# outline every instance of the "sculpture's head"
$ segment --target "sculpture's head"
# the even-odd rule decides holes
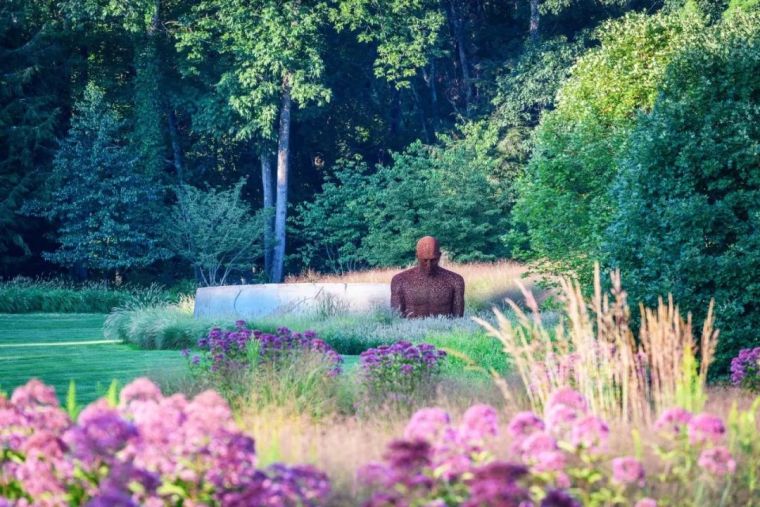
[[[416,247],[416,255],[421,272],[428,276],[434,275],[438,269],[438,265],[441,254],[437,239],[431,236],[425,236],[418,241]]]

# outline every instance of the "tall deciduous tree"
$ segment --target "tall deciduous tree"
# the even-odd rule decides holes
[[[57,223],[60,247],[56,251],[43,254],[46,259],[61,265],[80,269],[83,274],[88,269],[107,271],[146,266],[166,256],[168,252],[161,246],[155,222],[155,213],[159,203],[159,191],[155,182],[148,179],[135,166],[138,159],[124,142],[124,123],[105,102],[103,92],[91,84],[86,88],[83,99],[76,106],[70,131],[57,152],[50,181],[50,197],[31,206],[31,210]]]
[[[218,55],[230,63],[219,73],[217,81],[211,83],[238,117],[235,135],[238,140],[257,139],[263,141],[274,138],[277,144],[277,168],[271,280],[277,282],[283,279],[286,242],[291,125],[294,106],[304,107],[311,104],[322,104],[330,99],[330,91],[323,83],[324,24],[327,17],[327,7],[324,1],[234,0],[208,0],[199,3],[185,22],[187,29],[179,34],[178,47],[187,51],[190,62],[200,66],[208,56]],[[262,161],[262,176],[267,189],[266,161]]]

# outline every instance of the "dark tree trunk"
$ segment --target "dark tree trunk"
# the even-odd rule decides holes
[[[272,249],[274,226],[274,208],[275,202],[273,178],[271,163],[271,158],[269,152],[265,150],[261,155],[261,169],[263,196],[263,210],[265,215],[264,230],[264,269],[268,279],[272,279],[272,259],[273,253]]]
[[[282,283],[284,272],[284,261],[286,245],[286,234],[288,187],[288,177],[289,145],[292,101],[288,82],[286,81],[283,88],[280,110],[278,144],[276,197],[275,218],[275,240],[272,271],[272,281],[276,283]]]
[[[175,112],[169,103],[167,107],[167,121],[173,156],[173,164],[175,168],[178,182],[180,185],[184,184],[184,169],[183,156],[179,133],[177,128]]]
[[[462,75],[466,101],[465,110],[468,110],[472,104],[472,83],[470,73],[470,67],[466,47],[466,40],[464,26],[464,19],[462,14],[456,4],[456,0],[452,0],[448,3],[449,9],[448,9],[456,43],[457,49]]]
[[[431,59],[429,74],[427,70],[424,71],[424,78],[426,83],[430,90],[431,106],[431,121],[434,133],[437,131],[437,124],[438,100],[436,86],[436,73],[435,58]]]
[[[426,144],[431,144],[431,137],[428,128],[423,105],[421,101],[418,93],[413,83],[411,89],[413,95],[415,106],[419,114],[421,127],[424,135],[424,139]]]
[[[530,0],[530,37],[533,42],[537,42],[540,38],[539,29],[540,16],[539,7],[539,0]]]

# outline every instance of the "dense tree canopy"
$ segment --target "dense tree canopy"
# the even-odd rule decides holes
[[[622,268],[627,288],[636,299],[655,305],[657,295],[672,293],[680,306],[701,318],[713,298],[721,334],[718,369],[725,370],[730,360],[740,348],[760,345],[757,329],[760,324],[760,284],[757,278],[760,268],[760,81],[760,16],[737,14],[700,35],[697,41],[671,63],[651,114],[641,116],[628,144],[612,194],[617,210],[605,234],[605,246],[611,265]]]
[[[199,269],[225,265],[207,284],[250,277],[252,270],[273,282],[308,268],[334,271],[409,263],[417,236],[436,234],[449,255],[458,260],[525,258],[586,279],[594,260],[622,268],[634,298],[648,300],[671,290],[686,310],[698,312],[715,296],[730,348],[749,341],[760,311],[754,302],[757,240],[757,0],[532,0],[526,3],[503,0],[138,0],[6,0],[0,8],[0,276],[59,274],[152,279],[201,278]],[[229,263],[223,255],[202,261],[202,243],[215,245],[208,225],[192,249],[165,229],[174,227],[190,239],[193,228],[182,214],[192,201],[197,224],[213,215],[245,217],[244,254]]]

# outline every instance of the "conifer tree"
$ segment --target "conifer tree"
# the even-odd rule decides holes
[[[106,103],[103,92],[91,83],[85,90],[82,100],[76,105],[70,129],[54,159],[49,198],[32,206],[42,216],[57,223],[60,247],[55,251],[43,253],[47,260],[64,266],[78,268],[83,274],[89,269],[101,271],[120,270],[148,265],[167,256],[167,251],[159,245],[158,232],[153,224],[159,204],[159,189],[155,182],[149,180],[135,164],[139,159],[124,141],[124,123]]]

